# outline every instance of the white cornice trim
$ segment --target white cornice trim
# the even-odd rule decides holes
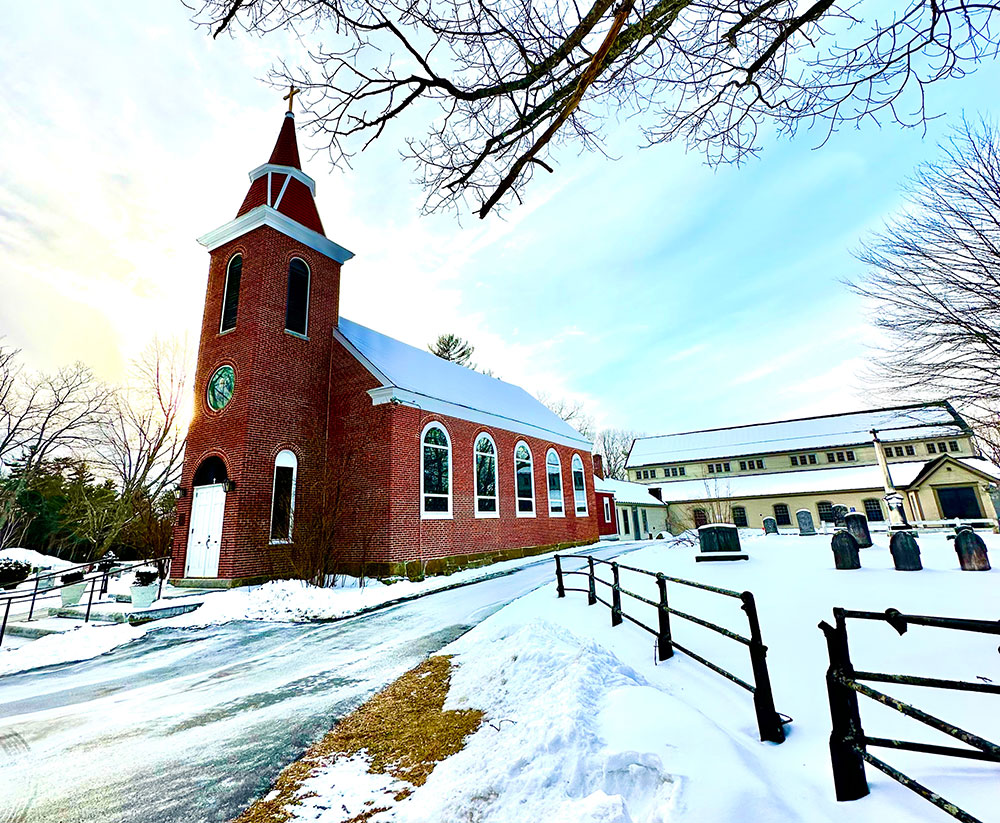
[[[354,253],[270,207],[266,205],[261,205],[218,228],[198,238],[198,242],[211,251],[261,226],[268,226],[339,263],[344,263],[353,257]]]
[[[267,163],[260,166],[249,172],[249,177],[252,182],[268,173],[278,173],[285,174],[300,181],[308,187],[314,197],[316,193],[316,184],[314,179],[295,167],[283,165]]]
[[[368,394],[372,397],[373,405],[392,403],[413,406],[426,413],[446,416],[527,436],[548,442],[566,446],[589,453],[593,444],[584,438],[576,439],[521,421],[431,397],[421,393],[389,385],[370,390]]]

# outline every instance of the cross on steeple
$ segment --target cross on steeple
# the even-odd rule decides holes
[[[288,100],[289,108],[288,106],[288,111],[290,114],[293,110],[293,101],[295,95],[301,92],[301,90],[293,85],[291,85],[288,93],[282,97],[283,100]]]

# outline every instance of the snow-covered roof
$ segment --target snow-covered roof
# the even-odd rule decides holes
[[[397,402],[416,406],[425,412],[450,416],[590,451],[592,443],[542,403],[520,387],[442,359],[428,351],[407,344],[341,317],[335,335],[384,386],[371,392],[374,403]]]
[[[717,477],[679,481],[659,484],[664,501],[669,503],[696,500],[819,493],[830,493],[853,490],[884,489],[882,473],[878,465],[856,466],[732,476],[721,479]],[[895,487],[904,489],[912,483],[930,461],[911,461],[890,463],[890,473]],[[955,458],[961,463],[992,476],[1000,478],[1000,468],[980,458]]]
[[[594,476],[595,491],[613,493],[616,504],[624,504],[650,506],[662,506],[666,505],[650,493],[650,487],[642,484],[610,479],[602,479]]]
[[[968,433],[967,428],[947,403],[934,403],[774,422],[638,438],[634,442],[627,461],[628,467],[665,463],[713,459],[765,453],[850,446],[871,443],[871,429],[877,430],[880,439],[887,442],[934,437],[954,437]]]

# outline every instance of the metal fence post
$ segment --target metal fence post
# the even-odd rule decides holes
[[[833,628],[823,620],[819,625],[826,637],[830,663],[826,676],[828,690],[832,728],[829,743],[836,796],[838,801],[847,801],[859,799],[869,794],[863,757],[864,737],[856,692],[845,685],[845,681],[855,675],[850,659],[845,617],[842,609],[834,608],[835,624]]]
[[[658,634],[657,638],[658,658],[661,662],[673,656],[667,596],[667,581],[662,573],[657,573],[656,579],[659,592],[658,621]]]
[[[611,563],[613,579],[612,596],[611,623],[612,627],[619,625],[623,622],[622,613],[618,563]]]
[[[97,586],[99,578],[95,577],[91,581],[91,585],[85,617],[85,623],[89,623],[89,619],[93,600],[94,590]]]
[[[555,555],[557,587],[557,598],[565,598],[565,593],[561,563],[561,559],[559,555]]]
[[[3,638],[12,602],[12,599],[8,599],[2,622],[0,625],[0,643],[2,643]]]
[[[29,613],[26,622],[31,621],[36,600],[39,586],[39,578],[40,577],[36,576],[35,581],[32,597],[29,609]]]
[[[589,566],[588,581],[588,605],[595,605],[597,602],[595,582],[595,567],[593,558],[589,556],[588,561]]]
[[[761,741],[780,743],[785,740],[784,727],[774,705],[773,695],[766,660],[767,647],[763,643],[753,593],[746,591],[740,595],[742,608],[747,615],[750,631],[750,642],[749,649],[755,686],[754,701]]]

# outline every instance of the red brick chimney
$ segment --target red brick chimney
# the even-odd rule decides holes
[[[603,460],[603,456],[599,454],[592,455],[593,461],[594,474],[600,479],[605,479]]]

